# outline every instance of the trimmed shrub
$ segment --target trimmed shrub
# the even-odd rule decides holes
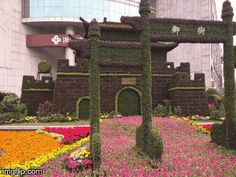
[[[47,101],[46,101],[42,104],[40,104],[36,113],[38,117],[47,117],[53,113],[54,113],[53,106],[51,102]]]
[[[49,61],[44,60],[38,64],[38,72],[41,73],[45,73],[46,74],[51,72],[51,65],[47,62]]]
[[[225,146],[225,142],[226,144],[225,140],[226,136],[225,138],[225,125],[223,124],[214,124],[211,129],[211,142],[219,145]]]
[[[51,114],[47,116],[43,117],[38,117],[38,121],[41,122],[67,122],[68,121],[64,115],[57,113],[55,114]]]
[[[161,159],[163,152],[163,146],[161,137],[159,136],[159,132],[157,130],[153,129],[152,129],[148,137],[147,144],[147,153],[150,157],[152,159],[157,159],[161,160]]]
[[[166,106],[159,104],[158,105],[155,109],[154,107],[153,114],[155,116],[163,117],[168,116],[172,114],[171,108],[168,106]]]
[[[180,106],[176,106],[175,105],[174,110],[173,112],[174,116],[178,116],[178,117],[182,116],[182,111]]]
[[[144,135],[142,126],[140,126],[136,128],[136,146],[142,151],[146,150],[144,148],[143,134]]]
[[[4,97],[2,101],[0,103],[0,123],[5,123],[18,122],[22,122],[24,117],[27,115],[27,111],[28,111],[27,107],[25,104],[19,103],[19,98],[14,94],[8,94],[8,95]]]
[[[1,113],[0,116],[0,124],[5,124],[13,122],[13,121],[15,117],[15,115],[13,113],[9,112],[5,113]]]
[[[206,94],[209,95],[218,95],[219,96],[220,95],[218,91],[214,88],[209,88],[206,90]]]
[[[149,130],[151,130],[150,132],[144,132],[143,126],[139,126],[136,130],[136,145],[140,150],[145,152],[151,159],[157,159],[161,160],[161,159],[163,152],[163,146],[161,137],[159,136],[159,132],[156,130],[150,127],[152,125],[149,125]],[[145,133],[147,133],[147,139],[144,141],[143,142],[144,137],[143,137]],[[146,150],[145,148],[146,146]],[[148,144],[145,144],[146,143]]]
[[[100,167],[101,161],[101,145],[100,140],[101,138],[100,133],[94,133],[92,136],[92,141],[91,143],[93,152],[92,153],[93,169],[96,169]]]

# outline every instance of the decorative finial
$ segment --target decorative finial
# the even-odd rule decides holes
[[[140,14],[142,12],[148,11],[146,12],[151,12],[150,4],[149,0],[141,0],[139,6],[139,10]]]
[[[100,37],[100,28],[98,22],[97,23],[96,19],[93,19],[89,25],[88,34],[89,32],[88,36],[90,37],[91,36],[96,36]]]
[[[84,38],[88,38],[88,32],[89,24],[86,20],[81,17],[80,18],[81,22],[82,21],[84,29],[85,35],[84,33]]]
[[[231,5],[231,2],[228,0],[226,0],[223,4],[222,15],[221,16],[222,18],[229,17],[233,17],[234,16],[233,9]]]
[[[104,16],[103,23],[107,23],[107,17],[105,17]]]

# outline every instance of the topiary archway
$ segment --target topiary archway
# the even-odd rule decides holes
[[[86,97],[82,97],[77,101],[76,106],[76,117],[78,117],[80,119],[84,120],[88,120],[90,117],[90,99],[87,95]]]
[[[133,87],[125,87],[123,88],[117,92],[115,102],[116,100],[115,104],[116,108],[115,111],[120,113],[125,116],[136,115],[140,115],[141,113],[141,95],[140,91]]]

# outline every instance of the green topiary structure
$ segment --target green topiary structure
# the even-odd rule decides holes
[[[152,99],[151,92],[152,88],[151,65],[151,56],[150,33],[150,26],[149,17],[151,12],[150,7],[149,1],[147,0],[141,0],[139,10],[139,12],[141,16],[141,29],[142,33],[141,34],[140,39],[142,46],[142,52],[144,63],[143,61],[144,64],[142,68],[142,123],[141,127],[138,127],[136,131],[136,144],[138,148],[139,148],[147,154],[153,159],[161,159],[162,154],[163,152],[163,148],[162,141],[159,135],[158,131],[154,131],[152,127]]]
[[[41,73],[42,73],[46,74],[51,72],[51,65],[45,60],[44,60],[38,64],[38,72]]]
[[[94,133],[93,136],[93,141],[91,141],[91,146],[93,149],[92,157],[93,163],[93,169],[99,168],[101,163],[101,145],[100,140],[101,142],[101,137],[100,133]]]
[[[225,132],[225,124],[221,125],[222,124],[215,124],[212,126],[211,133],[211,141],[216,144],[220,145],[225,146],[225,142],[226,144],[225,139],[226,141]]]
[[[226,147],[229,148],[236,149],[236,122],[235,101],[235,89],[234,70],[235,62],[234,58],[233,43],[233,25],[232,20],[234,15],[233,10],[233,9],[230,2],[226,0],[223,4],[222,15],[221,17],[226,25],[228,35],[228,39],[224,44],[224,63],[225,93],[225,116],[226,118],[224,124],[225,122],[225,127]]]
[[[90,117],[90,101],[89,97],[84,97],[80,98],[77,102],[76,107],[76,117],[80,119],[81,120],[90,120],[89,115]]]
[[[100,73],[98,63],[98,53],[99,49],[98,46],[98,42],[101,36],[100,33],[100,29],[96,20],[95,19],[90,23],[89,27],[88,34],[90,46],[90,53],[91,53],[89,62],[89,66],[90,74],[89,79],[90,100],[91,100],[90,105],[90,124],[91,130],[90,149],[92,156],[93,165],[93,169],[99,168],[101,163],[101,146],[100,142],[99,125],[100,105]]]
[[[206,94],[209,95],[219,95],[219,92],[214,88],[209,88],[206,90]]]

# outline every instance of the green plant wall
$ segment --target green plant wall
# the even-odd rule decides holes
[[[140,61],[142,57],[141,50],[138,48],[112,48],[100,47],[99,50],[99,58],[102,59],[116,59],[114,60],[124,59],[128,60],[135,61],[139,62]]]
[[[124,41],[139,41],[139,34],[129,30],[116,30],[112,29],[112,30],[107,29],[103,29],[101,32],[101,40],[107,40]]]

